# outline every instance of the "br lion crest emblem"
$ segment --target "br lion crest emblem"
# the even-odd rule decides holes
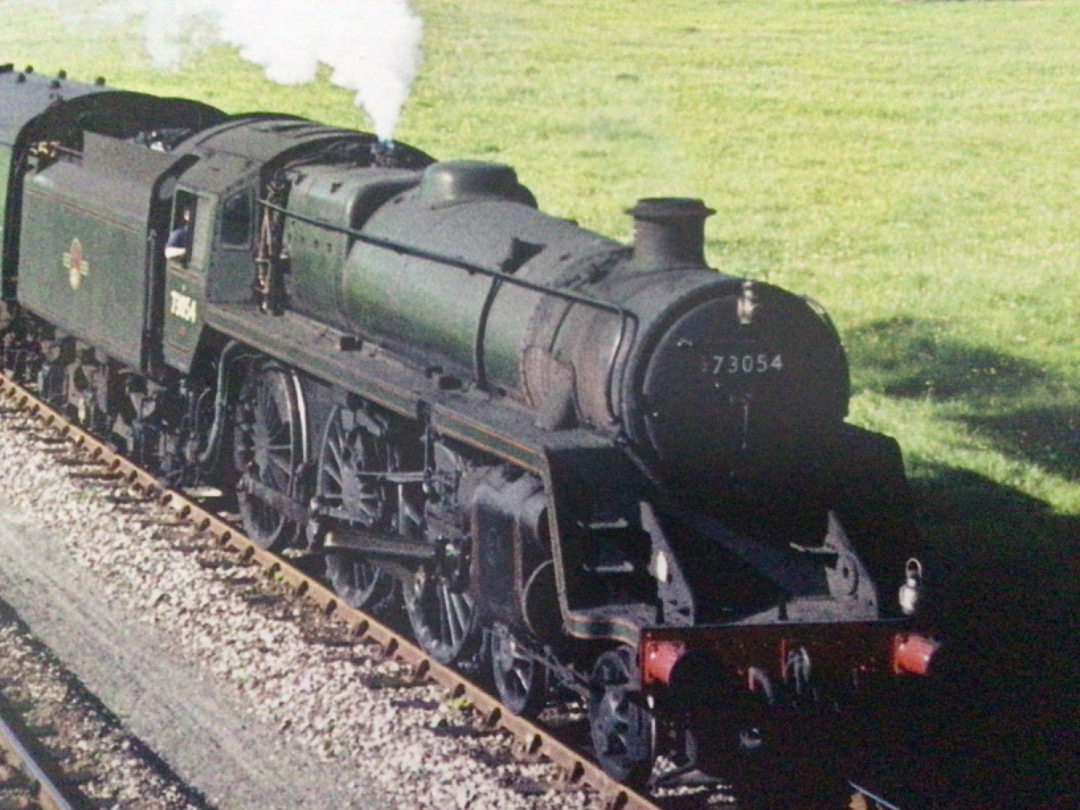
[[[90,265],[84,258],[82,245],[78,238],[74,238],[68,251],[63,254],[63,265],[68,271],[69,284],[73,290],[77,290],[80,286],[82,278],[89,276]]]

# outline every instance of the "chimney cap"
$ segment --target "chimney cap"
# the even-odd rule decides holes
[[[628,209],[626,213],[638,219],[651,220],[679,218],[697,218],[704,219],[716,213],[714,209],[708,208],[700,198],[669,197],[641,198],[633,208]]]

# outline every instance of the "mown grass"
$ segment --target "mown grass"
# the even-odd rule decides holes
[[[951,463],[998,482],[1001,469],[1025,468],[1003,480],[1065,514],[1080,514],[1080,318],[1080,203],[1080,152],[1075,147],[1076,110],[1080,107],[1080,7],[1066,0],[1015,2],[892,2],[888,0],[735,0],[719,3],[540,0],[516,4],[485,0],[421,0],[412,4],[425,21],[424,59],[397,136],[441,157],[485,157],[512,163],[549,210],[620,238],[630,233],[625,210],[637,197],[668,194],[700,196],[718,211],[708,224],[708,257],[720,270],[769,280],[813,296],[831,311],[851,351],[855,385],[854,416],[900,436],[916,476]],[[201,98],[231,110],[279,109],[342,125],[366,126],[347,93],[321,81],[310,87],[275,87],[224,47],[202,51],[174,75],[153,70],[133,33],[84,21],[65,25],[40,5],[3,2],[0,58],[89,78],[104,73],[114,85]],[[966,450],[963,457],[941,454],[941,433]]]
[[[1076,144],[1080,88],[1080,5],[1073,0],[973,2],[895,2],[891,0],[728,0],[724,2],[593,0],[412,0],[425,22],[424,61],[396,136],[442,158],[478,157],[512,163],[546,209],[616,237],[630,235],[625,209],[641,196],[702,196],[718,213],[708,223],[708,258],[722,271],[768,280],[814,297],[831,312],[849,347],[853,370],[853,420],[898,436],[914,476],[931,553],[951,583],[944,612],[974,646],[1004,637],[1050,640],[1075,617],[1077,543],[1080,536],[1080,157]],[[271,86],[226,47],[204,51],[173,75],[153,70],[132,31],[69,23],[38,5],[0,0],[0,59],[89,79],[103,73],[116,86],[201,98],[231,110],[276,109],[346,126],[366,126],[347,93],[321,82],[297,89]],[[1013,644],[1001,663],[1039,683],[1047,647]],[[1054,744],[1039,734],[1037,753]]]

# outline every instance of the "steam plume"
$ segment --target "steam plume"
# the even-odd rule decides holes
[[[120,0],[107,6],[100,16],[114,22],[138,20],[148,52],[156,64],[165,69],[176,69],[186,57],[211,44],[222,43],[237,47],[242,58],[262,67],[268,79],[281,84],[302,84],[314,79],[321,64],[329,67],[331,83],[356,92],[355,102],[368,113],[379,140],[390,140],[419,64],[422,23],[404,0]]]

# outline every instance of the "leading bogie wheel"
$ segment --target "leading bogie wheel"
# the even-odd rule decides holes
[[[492,678],[501,702],[514,714],[531,718],[537,716],[544,705],[547,692],[547,669],[532,656],[529,649],[504,624],[496,623],[490,632],[490,657]]]
[[[596,759],[605,772],[618,781],[634,788],[645,786],[651,774],[655,757],[654,719],[641,691],[637,669],[632,652],[624,647],[602,653],[594,664],[588,708],[590,733]]]

